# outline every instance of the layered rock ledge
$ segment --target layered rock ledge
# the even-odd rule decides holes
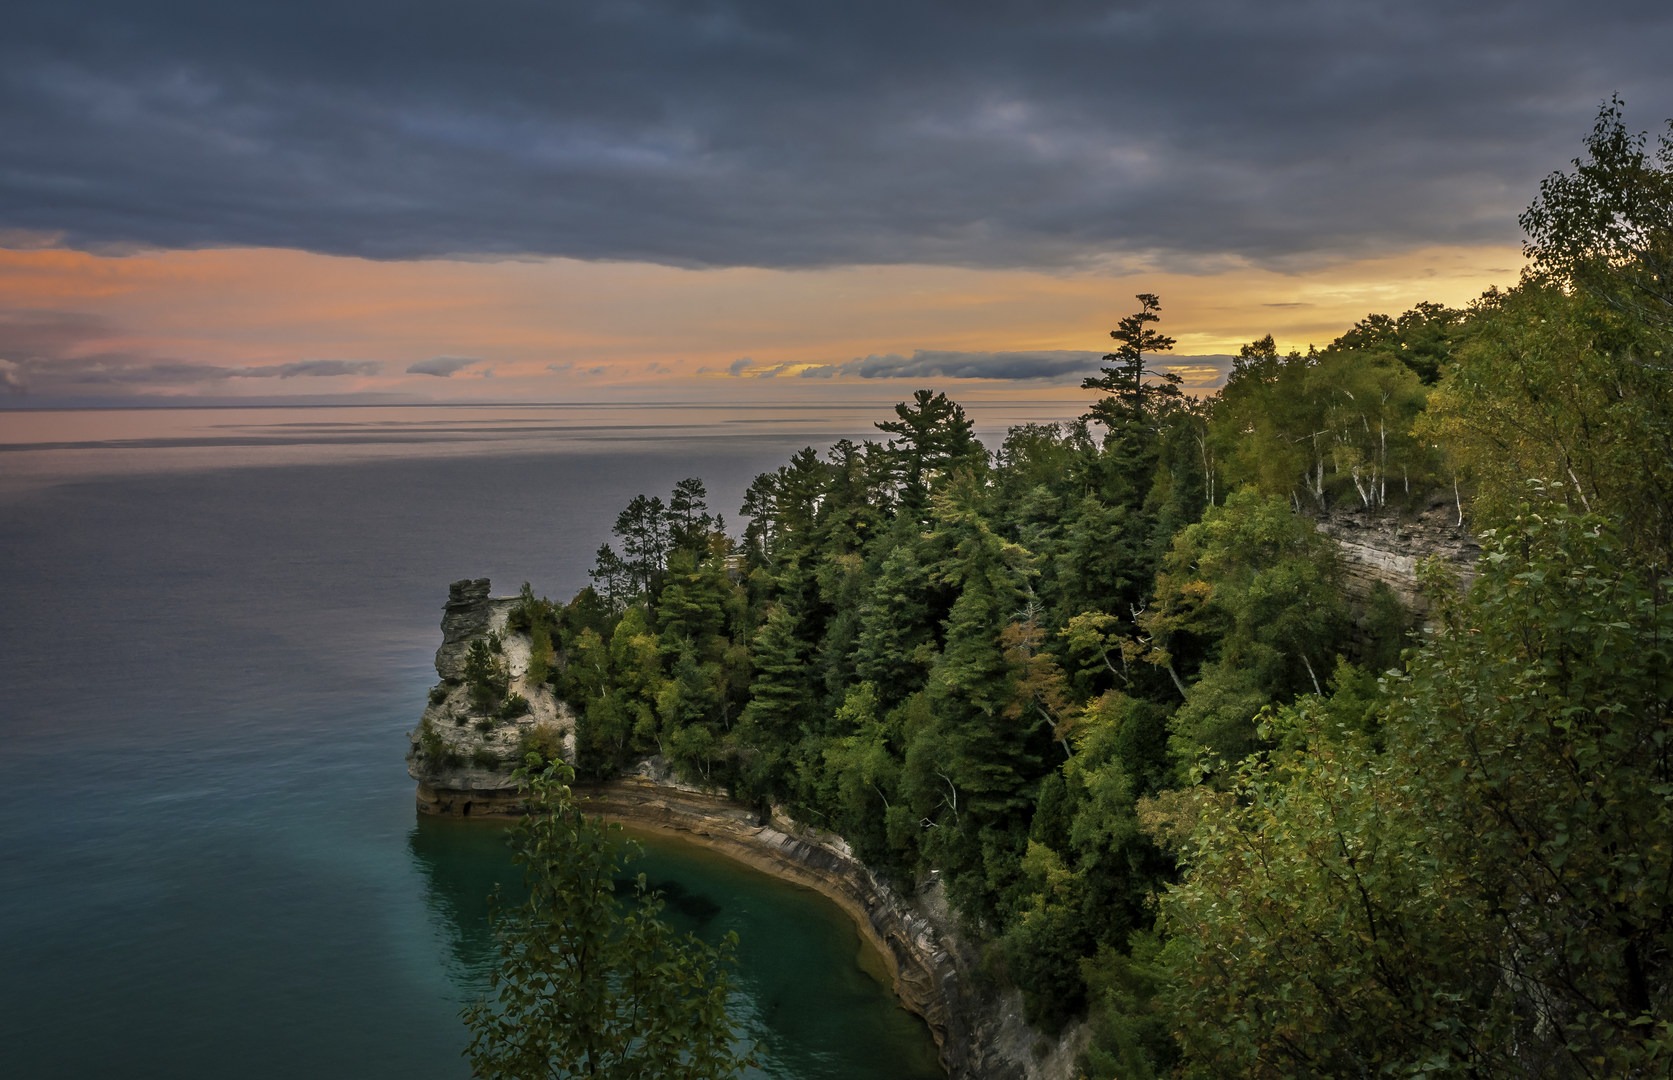
[[[815,890],[841,907],[851,918],[865,941],[883,961],[902,1005],[923,1018],[939,1048],[943,1064],[951,1077],[1020,1077],[1022,1073],[996,1070],[980,1050],[959,960],[933,921],[873,876],[838,838],[811,833],[776,815],[763,823],[757,814],[723,796],[664,786],[642,774],[602,784],[576,786],[578,801],[586,812],[628,827],[674,834],[781,880]]]
[[[1337,543],[1343,574],[1343,590],[1352,600],[1365,604],[1378,584],[1385,586],[1411,611],[1422,616],[1430,604],[1420,584],[1418,568],[1427,559],[1437,559],[1466,583],[1473,574],[1480,548],[1466,524],[1461,522],[1451,496],[1437,493],[1418,513],[1402,515],[1353,509],[1335,509],[1317,520],[1316,528]]]
[[[441,622],[443,641],[434,658],[438,679],[418,725],[409,735],[408,773],[418,784],[419,810],[425,813],[464,816],[516,813],[521,800],[511,774],[530,739],[543,733],[559,743],[570,761],[574,759],[574,717],[546,684],[529,680],[530,644],[526,637],[507,632],[510,615],[520,601],[515,597],[492,598],[490,581],[486,578],[452,582]],[[473,700],[467,671],[472,644],[494,640],[496,657],[504,669],[506,697],[519,696],[527,703],[527,711],[506,716]]]

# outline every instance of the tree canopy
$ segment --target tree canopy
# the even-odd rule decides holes
[[[1606,105],[1574,171],[1552,175],[1525,216],[1531,271],[1461,310],[1430,303],[1362,319],[1325,347],[1282,351],[1269,335],[1243,346],[1219,395],[1192,400],[1151,359],[1171,347],[1154,293],[1120,321],[1089,411],[1076,422],[1015,427],[991,456],[957,403],[925,388],[876,425],[887,440],[804,450],[750,484],[736,540],[708,510],[700,480],[629,504],[583,595],[537,613],[546,677],[579,712],[579,768],[601,775],[656,753],[684,777],[842,834],[871,866],[906,886],[934,874],[984,955],[984,973],[1021,991],[1027,1017],[1049,1030],[1085,1018],[1089,1076],[1297,1075],[1656,1076],[1673,1060],[1673,771],[1673,579],[1673,320],[1667,304],[1673,150],[1625,131],[1618,102]],[[1353,593],[1317,517],[1403,523],[1437,517],[1481,537],[1483,556],[1473,584],[1433,583],[1428,631],[1387,592]]]

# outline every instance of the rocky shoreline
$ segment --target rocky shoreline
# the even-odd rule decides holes
[[[573,791],[583,811],[628,829],[674,836],[781,880],[816,891],[846,912],[870,951],[881,960],[901,1005],[925,1021],[951,1080],[1056,1080],[1074,1075],[1073,1064],[1084,1044],[1084,1033],[1076,1027],[1060,1040],[1046,1040],[1023,1021],[1019,996],[982,989],[972,976],[978,957],[960,941],[936,880],[928,878],[907,898],[876,878],[839,838],[804,828],[777,815],[764,822],[757,813],[721,794],[703,792],[660,780],[647,762],[637,773],[606,782],[578,783]],[[507,793],[474,792],[472,817],[505,818],[521,813],[521,803]],[[461,792],[439,793],[420,785],[419,812],[459,817]]]
[[[646,765],[633,775],[603,784],[577,785],[575,792],[582,807],[605,820],[679,837],[782,880],[815,890],[838,905],[852,919],[862,938],[883,961],[901,1005],[923,1019],[937,1045],[942,1063],[952,1080],[1068,1080],[1085,1042],[1085,1029],[1075,1025],[1061,1039],[1049,1040],[1024,1022],[1019,994],[990,989],[973,976],[978,958],[958,935],[936,878],[925,879],[906,897],[877,879],[840,838],[801,826],[778,815],[764,821],[752,811],[722,796],[667,783]]]
[[[780,880],[812,889],[842,907],[874,954],[882,959],[900,1003],[923,1019],[935,1040],[950,1077],[996,1077],[1014,1075],[982,1068],[974,1043],[959,963],[932,921],[876,878],[836,838],[812,834],[776,816],[764,823],[754,812],[722,796],[663,785],[643,773],[600,784],[576,786],[577,803],[589,813],[624,826],[678,836]]]
[[[1060,1080],[1072,1076],[1085,1034],[1074,1028],[1061,1040],[1049,1040],[1023,1022],[1020,995],[988,989],[976,975],[978,957],[959,937],[937,881],[932,875],[905,896],[872,874],[840,838],[803,827],[776,813],[768,819],[724,796],[676,784],[650,762],[611,782],[575,785],[577,800],[587,812],[628,827],[676,835],[772,876],[819,892],[842,908],[886,968],[901,1004],[925,1020],[951,1080]],[[573,757],[573,715],[543,687],[527,683],[528,648],[505,629],[516,599],[490,597],[486,578],[453,583],[442,622],[444,640],[435,658],[439,681],[410,740],[409,773],[417,783],[417,810],[429,815],[498,818],[522,812],[521,796],[510,775],[528,738],[538,733],[554,737]],[[485,724],[470,711],[465,684],[465,661],[473,643],[498,636],[510,691],[524,695],[531,705],[527,713]]]

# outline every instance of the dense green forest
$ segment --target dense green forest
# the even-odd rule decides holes
[[[906,882],[934,868],[997,982],[1021,988],[1031,1020],[1048,1030],[1090,1020],[1089,1076],[1262,1075],[1666,1076],[1673,1067],[1673,578],[1673,134],[1652,144],[1624,128],[1618,101],[1604,109],[1579,161],[1548,179],[1522,219],[1531,264],[1518,283],[1459,310],[1432,304],[1360,321],[1323,349],[1280,353],[1269,336],[1244,346],[1218,396],[1190,398],[1159,368],[1169,347],[1157,296],[1138,296],[1078,422],[1016,427],[990,452],[956,403],[926,389],[895,408],[875,440],[802,451],[749,486],[741,536],[727,535],[696,478],[624,508],[583,592],[565,605],[525,596],[515,624],[534,638],[537,670],[579,714],[579,771],[600,776],[655,753],[687,777],[840,834],[870,866]],[[1333,509],[1394,514],[1444,504],[1479,536],[1483,555],[1468,587],[1435,574],[1426,629],[1389,592],[1350,602],[1316,515]]]

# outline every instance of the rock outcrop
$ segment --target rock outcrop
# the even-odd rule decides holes
[[[441,623],[443,642],[435,656],[435,668],[440,679],[457,683],[463,681],[469,644],[474,639],[486,637],[495,626],[496,609],[514,602],[506,599],[497,604],[491,597],[491,581],[486,578],[458,580],[451,584]]]
[[[442,620],[443,642],[434,658],[438,679],[417,728],[409,734],[408,772],[418,783],[418,808],[423,813],[464,816],[515,813],[520,807],[520,796],[510,776],[530,741],[539,737],[560,744],[571,760],[574,753],[574,717],[566,705],[558,701],[549,686],[527,679],[531,656],[530,639],[508,631],[509,618],[520,599],[491,597],[488,578],[453,582]],[[467,667],[473,643],[489,643],[506,679],[505,701],[519,694],[527,703],[527,711],[512,716],[513,711],[479,703],[467,681]]]
[[[1316,522],[1318,530],[1336,541],[1341,557],[1343,588],[1353,602],[1366,604],[1379,583],[1389,588],[1407,608],[1421,617],[1429,606],[1418,577],[1418,565],[1427,559],[1437,558],[1467,583],[1480,550],[1467,526],[1459,523],[1456,506],[1450,495],[1439,494],[1431,498],[1419,513],[1401,515],[1352,509],[1334,509]]]
[[[614,782],[575,786],[578,799],[587,811],[627,827],[672,832],[778,878],[816,890],[841,906],[885,965],[902,1005],[925,1020],[952,1080],[1067,1080],[1084,1040],[1075,1031],[1053,1044],[1024,1022],[1019,995],[990,989],[975,976],[979,958],[958,934],[936,878],[928,877],[905,895],[872,874],[840,838],[805,828],[776,812],[766,818],[718,793],[674,783],[653,760]],[[525,809],[511,775],[531,734],[541,730],[561,736],[564,756],[574,761],[574,717],[546,686],[528,683],[530,643],[507,626],[518,598],[492,598],[486,578],[452,583],[442,621],[443,643],[436,656],[437,683],[418,727],[410,734],[409,772],[417,782],[420,813],[480,817],[511,816]],[[505,720],[484,712],[471,698],[467,668],[473,644],[496,640],[509,678],[508,694],[521,694],[529,701],[529,714]]]

